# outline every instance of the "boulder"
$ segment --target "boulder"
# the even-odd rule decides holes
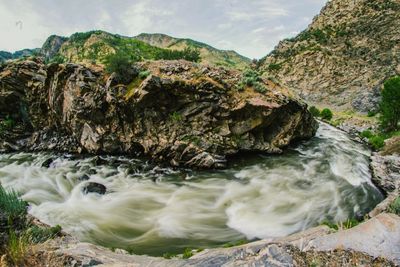
[[[103,185],[99,183],[93,182],[89,182],[84,186],[83,191],[84,194],[95,193],[102,195],[104,195],[105,194],[107,190],[106,186]]]

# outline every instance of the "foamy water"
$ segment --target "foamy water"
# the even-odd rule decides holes
[[[281,237],[317,225],[326,220],[339,221],[367,212],[381,200],[382,196],[372,184],[369,169],[369,151],[361,145],[352,141],[342,132],[323,124],[314,138],[289,149],[282,155],[275,156],[255,155],[236,160],[228,169],[220,171],[202,171],[176,170],[149,165],[143,160],[120,157],[106,157],[103,163],[91,157],[77,159],[65,155],[21,153],[0,155],[0,182],[6,187],[19,191],[24,199],[31,203],[30,213],[47,223],[53,225],[60,224],[64,230],[77,236],[81,239],[110,247],[127,249],[135,253],[161,255],[165,252],[181,252],[185,247],[198,248],[210,247],[237,240]],[[106,185],[108,193],[104,195],[82,193],[82,188],[89,182],[78,180],[85,174],[89,176],[91,181]],[[49,168],[42,167],[43,162],[50,158],[55,159]]]

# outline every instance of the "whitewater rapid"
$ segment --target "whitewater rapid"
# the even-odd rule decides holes
[[[140,159],[131,159],[124,157],[89,157],[77,158],[73,156],[44,153],[17,153],[0,155],[0,181],[3,186],[20,192],[23,199],[30,203],[29,212],[44,222],[53,225],[60,224],[66,232],[72,233],[82,240],[110,247],[121,248],[140,254],[161,255],[166,252],[181,252],[185,247],[198,248],[210,247],[237,240],[281,237],[319,224],[324,221],[343,221],[350,217],[359,216],[370,210],[381,200],[382,196],[372,183],[369,168],[369,150],[362,145],[352,141],[345,133],[325,124],[321,124],[316,137],[292,147],[281,155],[268,156],[264,155],[245,156],[236,160],[227,170],[205,171],[178,170],[153,166]],[[82,188],[89,182],[78,179],[87,174],[92,182],[97,182],[107,186],[107,195],[84,194]],[[54,159],[49,168],[41,166],[49,158]]]

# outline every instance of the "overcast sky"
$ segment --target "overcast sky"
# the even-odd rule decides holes
[[[143,32],[168,34],[177,37],[186,37],[207,43],[219,49],[231,49],[251,58],[259,58],[266,55],[281,39],[293,36],[305,28],[327,1],[323,0],[156,0],[6,0],[0,0],[0,50],[13,51],[25,48],[31,48],[40,47],[48,36],[52,34],[68,36],[75,32],[98,29],[129,36],[134,36]]]

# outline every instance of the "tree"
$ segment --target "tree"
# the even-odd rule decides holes
[[[326,108],[322,110],[320,114],[321,118],[327,120],[331,120],[333,116],[333,114],[331,110],[327,108]]]
[[[381,125],[385,130],[390,131],[399,130],[400,112],[400,76],[395,77],[391,78],[384,83],[384,88],[382,91],[382,99],[380,105],[380,109],[381,115],[380,117]]]
[[[130,57],[126,54],[121,52],[117,52],[117,53],[107,56],[106,61],[106,72],[110,74],[115,73],[119,76],[124,76],[129,70],[133,62]]]
[[[315,117],[319,117],[321,114],[320,110],[314,106],[311,106],[309,109],[310,113]]]

